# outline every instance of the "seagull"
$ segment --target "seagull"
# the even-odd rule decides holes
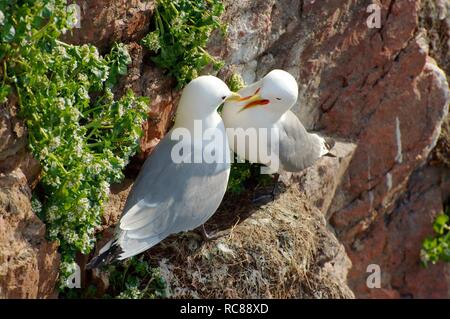
[[[240,158],[269,166],[268,172],[275,173],[275,187],[281,171],[294,172],[299,172],[315,163],[321,156],[336,156],[330,152],[335,142],[328,138],[324,138],[314,133],[308,133],[296,115],[290,110],[296,102],[298,97],[298,86],[294,77],[286,71],[275,69],[270,72],[262,79],[240,90],[238,94],[243,98],[226,102],[223,107],[222,116],[226,129],[231,148]],[[276,158],[275,164],[260,157],[261,143],[266,143],[268,152]],[[256,129],[257,141],[246,142],[249,138],[248,129]],[[278,141],[277,148],[272,147],[271,131]],[[262,137],[260,129],[267,130],[267,137],[265,141],[261,141]],[[257,154],[251,154],[250,144],[256,145]],[[245,145],[239,144],[238,140],[245,141]]]
[[[230,151],[223,121],[217,111],[218,107],[225,102],[240,99],[239,95],[232,92],[223,81],[213,76],[200,76],[192,81],[184,88],[177,110],[174,126],[160,142],[145,162],[129,194],[119,223],[116,227],[114,238],[105,245],[87,266],[88,269],[97,267],[115,260],[122,260],[143,252],[172,234],[192,230],[202,225],[214,214],[222,200],[226,190],[230,171]],[[207,146],[212,153],[223,154],[222,159],[208,162],[192,160],[192,155],[200,149],[200,156]],[[217,132],[222,138],[222,143],[211,144],[211,138],[206,138],[208,129]],[[184,133],[182,141],[174,140],[173,136],[177,132]],[[180,144],[185,147],[182,152],[174,152]],[[180,155],[182,161],[174,159],[174,154]],[[199,124],[202,131],[198,131]]]

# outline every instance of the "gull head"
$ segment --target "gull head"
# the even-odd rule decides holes
[[[298,86],[294,77],[286,71],[275,69],[270,72],[262,79],[254,85],[255,91],[250,95],[242,98],[238,101],[244,103],[244,105],[239,112],[245,111],[250,109],[264,107],[267,111],[278,114],[283,114],[293,106],[297,100],[298,94]]]
[[[190,112],[204,114],[210,114],[211,112],[215,112],[222,103],[232,101],[238,101],[241,97],[236,93],[232,92],[224,82],[216,77],[207,75],[198,77],[190,82],[184,89],[180,100],[179,107],[188,108]]]

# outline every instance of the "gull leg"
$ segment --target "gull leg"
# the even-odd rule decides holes
[[[275,198],[276,192],[278,188],[279,173],[275,173],[274,176],[274,184],[271,192],[267,194],[264,194],[252,200],[252,203],[257,204],[266,204],[274,200]]]
[[[277,173],[275,173],[274,180],[274,185],[271,193],[272,199],[273,201],[275,198],[276,192],[278,188],[278,183],[280,175]]]
[[[201,235],[204,241],[206,242],[218,239],[227,235],[231,232],[227,231],[220,231],[213,234],[209,234],[206,230],[204,225],[203,223],[201,231]]]

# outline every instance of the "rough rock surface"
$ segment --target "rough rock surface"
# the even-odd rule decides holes
[[[419,267],[419,255],[422,239],[431,233],[430,225],[435,215],[442,210],[443,197],[438,196],[419,207],[416,191],[421,190],[418,179],[410,178],[426,161],[439,136],[441,125],[448,113],[449,92],[446,77],[429,55],[428,43],[434,43],[427,36],[426,30],[419,28],[419,14],[426,1],[373,1],[381,7],[381,28],[369,29],[366,23],[369,14],[366,10],[371,1],[252,1],[230,2],[226,15],[230,31],[226,46],[221,46],[219,37],[211,43],[212,49],[232,64],[222,73],[225,77],[235,69],[249,82],[259,78],[272,68],[284,68],[296,76],[300,84],[300,98],[294,109],[308,128],[319,130],[327,134],[357,141],[358,146],[327,213],[338,235],[344,244],[354,265],[348,276],[350,285],[358,297],[449,297],[448,266],[438,265],[425,270]],[[367,266],[373,263],[380,265],[383,279],[381,289],[368,289],[366,285]],[[435,55],[446,66],[449,51],[440,51]],[[438,180],[432,178],[425,189],[438,187]],[[398,265],[403,259],[407,265],[399,270],[392,266],[393,261]],[[448,16],[440,0],[441,17]],[[416,218],[405,213],[408,207],[414,211]],[[413,283],[430,281],[419,288]],[[408,248],[404,247],[404,238],[408,238]],[[406,199],[404,193],[415,194]],[[426,210],[428,218],[419,214]],[[390,217],[404,214],[402,219]],[[425,169],[421,174],[432,174]]]
[[[56,251],[56,244],[47,242],[45,238],[45,226],[33,212],[30,203],[31,193],[30,184],[35,181],[39,170],[39,165],[25,149],[26,141],[26,131],[22,123],[18,120],[14,104],[14,99],[10,99],[10,103],[0,105],[0,298],[42,298],[55,297],[54,288],[58,274],[59,264],[59,255]]]
[[[448,296],[450,276],[448,264],[440,263],[427,269],[423,268],[419,263],[419,249],[424,238],[432,232],[432,223],[436,215],[442,212],[442,204],[450,194],[450,175],[447,169],[424,167],[414,172],[410,178],[405,190],[400,195],[393,209],[387,210],[381,217],[375,216],[373,221],[367,223],[368,229],[359,234],[354,238],[344,238],[344,242],[352,242],[351,246],[347,251],[351,259],[360,261],[354,265],[351,271],[355,275],[349,278],[349,284],[358,292],[360,297],[383,298],[391,297],[400,298],[442,298]],[[357,274],[364,274],[368,264],[379,264],[382,270],[381,283],[382,289],[369,289],[365,284],[365,277]],[[351,232],[343,236],[352,236]]]
[[[129,44],[129,51],[133,61],[129,68],[129,72],[121,81],[116,91],[123,92],[127,89],[131,89],[137,94],[150,97],[151,101],[148,121],[144,123],[144,135],[141,141],[141,154],[138,156],[140,160],[144,160],[165,134],[172,123],[173,117],[175,113],[175,108],[178,103],[180,92],[174,90],[175,83],[174,79],[166,76],[162,70],[150,64],[149,59],[145,57],[143,48],[136,43]]]
[[[139,0],[98,0],[92,1],[80,0],[68,1],[79,6],[79,13],[81,18],[77,26],[66,34],[64,39],[76,44],[90,43],[96,46],[102,51],[108,50],[114,42],[122,42],[127,43],[139,40],[148,33],[150,26],[150,21],[155,5],[155,1]]]

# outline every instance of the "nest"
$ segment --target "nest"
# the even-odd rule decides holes
[[[249,196],[227,197],[219,210],[206,225],[208,231],[228,230],[229,234],[216,240],[204,242],[199,235],[193,232],[172,236],[146,253],[147,257],[152,264],[159,266],[162,275],[168,284],[167,295],[173,298],[352,298],[353,294],[345,283],[345,276],[338,276],[333,270],[333,258],[340,245],[327,228],[325,219],[319,209],[309,207],[296,187],[290,187],[274,201],[266,205],[259,207],[252,205]]]

